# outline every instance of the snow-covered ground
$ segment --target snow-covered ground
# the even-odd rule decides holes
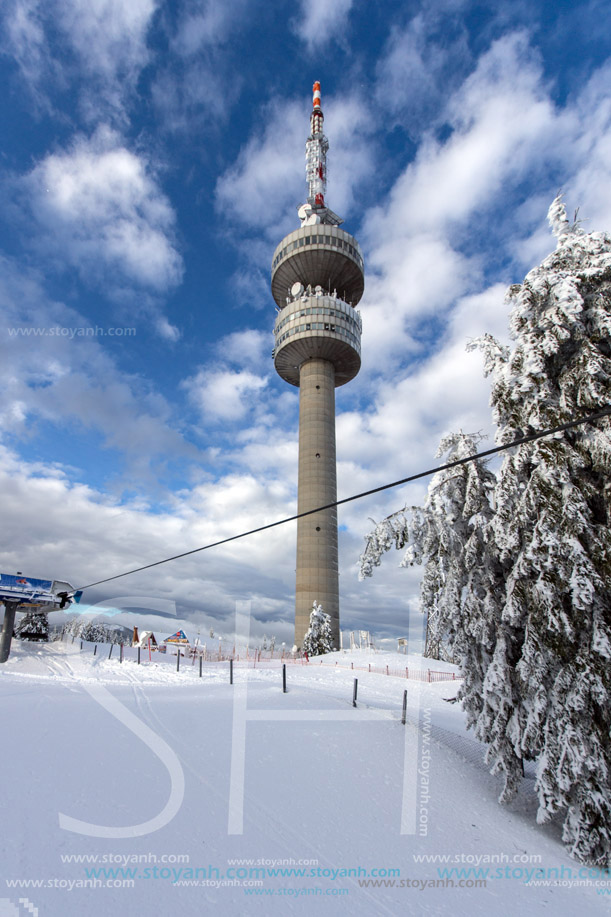
[[[500,784],[484,767],[482,747],[465,732],[460,707],[445,701],[456,693],[459,681],[423,682],[350,669],[350,664],[451,671],[452,667],[390,653],[340,653],[308,665],[287,665],[288,692],[283,695],[280,665],[234,668],[234,685],[229,684],[228,663],[204,664],[203,675],[186,659],[176,673],[176,656],[139,666],[131,659],[107,658],[109,648],[60,642],[38,645],[14,642],[10,660],[0,668],[0,718],[2,733],[2,808],[0,917],[27,914],[54,917],[70,915],[277,914],[425,915],[604,914],[611,910],[611,884],[569,858],[561,845],[559,824],[536,826],[532,777],[527,777],[516,803],[505,809],[496,802]],[[408,725],[400,724],[404,689],[408,690]],[[352,706],[354,676],[358,677],[357,707]]]

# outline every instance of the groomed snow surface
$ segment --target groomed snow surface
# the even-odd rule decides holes
[[[532,775],[527,775],[517,801],[508,808],[497,805],[500,779],[487,773],[482,747],[465,732],[460,705],[445,702],[458,690],[459,681],[424,682],[362,671],[368,665],[452,671],[452,666],[392,653],[344,652],[305,664],[287,664],[287,694],[283,694],[280,663],[234,669],[234,685],[229,685],[229,663],[205,663],[201,679],[197,662],[160,657],[118,660],[118,646],[108,660],[109,646],[73,643],[31,644],[14,640],[10,660],[0,668],[0,716],[2,732],[2,805],[0,917],[31,914],[49,917],[72,915],[260,915],[279,914],[421,915],[608,914],[611,908],[611,882],[573,861],[562,849],[559,823],[536,826]],[[408,724],[400,724],[404,689],[408,690]],[[352,705],[354,676],[358,677],[357,707]]]

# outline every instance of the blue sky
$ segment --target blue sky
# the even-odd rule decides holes
[[[365,0],[304,0],[263,4],[254,0],[6,0],[2,8],[0,183],[0,382],[0,492],[3,518],[0,569],[68,579],[79,586],[296,512],[298,392],[275,375],[271,358],[274,306],[269,287],[271,255],[282,236],[299,225],[295,207],[305,200],[304,152],[314,79],[319,79],[330,146],[327,201],[363,247],[366,269],[361,374],[337,393],[338,492],[341,498],[432,466],[439,438],[452,429],[493,434],[480,355],[464,351],[467,341],[487,331],[507,340],[506,291],[555,246],[545,221],[548,206],[560,188],[588,230],[611,230],[611,18],[605,2],[369,2]],[[92,604],[131,594],[176,603],[176,618],[190,626],[229,631],[236,600],[251,599],[254,631],[292,640],[295,529],[289,526],[91,590]],[[401,555],[390,556],[373,580],[358,584],[356,565],[370,521],[424,497],[424,484],[350,504],[341,510],[340,579],[343,630],[366,628],[387,638],[406,631],[408,612],[417,610],[418,572],[396,569]]]

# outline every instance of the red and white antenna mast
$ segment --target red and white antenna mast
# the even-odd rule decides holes
[[[307,203],[299,207],[299,214],[302,224],[323,223],[334,225],[339,225],[344,221],[326,207],[325,200],[327,173],[326,156],[329,144],[323,130],[324,117],[321,106],[321,96],[320,81],[315,81],[313,87],[313,108],[310,120],[311,131],[306,144],[306,180],[308,184],[308,194]]]
[[[324,197],[326,190],[326,156],[329,144],[323,130],[324,117],[321,107],[321,99],[320,82],[316,81],[313,86],[313,108],[310,120],[311,132],[306,144],[306,178],[309,190],[307,202],[314,208],[324,208],[325,204]]]

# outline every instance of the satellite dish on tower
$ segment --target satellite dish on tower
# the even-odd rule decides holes
[[[302,204],[298,209],[298,214],[301,221],[302,225],[313,225],[321,222],[321,218],[320,213],[313,211],[310,203]]]
[[[291,287],[290,291],[292,296],[295,298],[299,297],[304,292],[304,288],[302,284],[297,281]]]

